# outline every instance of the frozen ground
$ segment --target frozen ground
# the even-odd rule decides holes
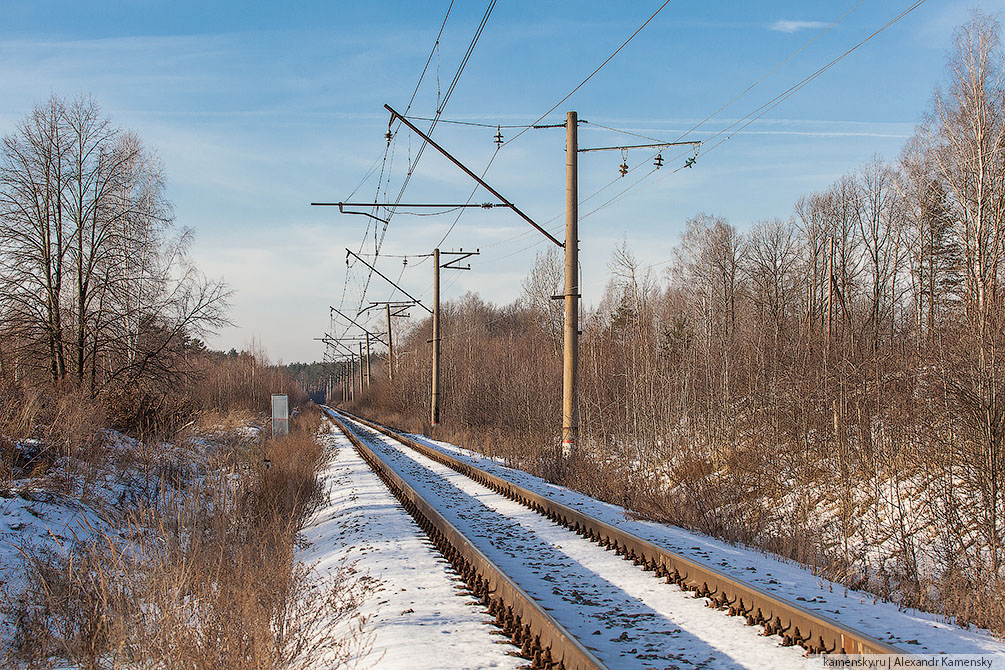
[[[99,533],[115,533],[114,527],[106,522],[109,512],[148,492],[151,482],[140,473],[130,469],[121,470],[113,466],[111,461],[140,446],[138,442],[114,431],[106,431],[105,437],[109,460],[99,467],[90,466],[86,472],[83,464],[69,463],[64,457],[56,461],[43,476],[16,479],[5,497],[0,497],[0,596],[8,601],[24,590],[26,585],[23,563],[24,553],[64,556],[76,541],[84,541]],[[4,617],[0,622],[0,639],[8,639],[12,631],[10,617]],[[17,447],[30,449],[33,445],[28,441]]]
[[[86,542],[105,533],[114,537],[119,531],[118,520],[138,503],[155,500],[167,482],[191,481],[199,476],[221,440],[256,440],[260,429],[249,425],[231,429],[223,428],[188,437],[179,444],[166,443],[146,444],[112,430],[104,431],[101,457],[88,462],[60,458],[40,471],[39,475],[16,478],[10,489],[0,494],[0,599],[7,604],[27,587],[23,558],[25,554],[64,557],[77,542]],[[8,640],[13,632],[12,617],[0,617],[0,640]],[[16,447],[30,452],[36,445],[30,439]]]

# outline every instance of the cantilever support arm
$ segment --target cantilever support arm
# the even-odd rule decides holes
[[[507,199],[430,138],[410,122],[402,115],[385,103],[384,108],[392,114],[392,120],[396,118],[418,135],[480,185],[492,194],[513,211],[559,247],[564,247],[565,245],[549,233]]]
[[[366,333],[371,337],[375,338],[379,342],[386,344],[377,333],[371,332],[353,319],[332,306],[330,306],[330,310],[335,312],[355,325]]]
[[[355,352],[338,339],[326,334],[323,338],[313,338],[317,340],[324,342],[325,344],[339,346],[346,350],[350,356],[356,356]]]
[[[351,250],[346,247],[347,255],[351,255],[400,291],[409,298],[416,304],[422,307],[432,315],[432,310],[425,306],[420,301],[409,294],[392,280],[382,273]]]

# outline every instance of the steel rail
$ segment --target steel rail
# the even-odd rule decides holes
[[[551,670],[607,670],[606,666],[562,626],[539,604],[501,570],[374,452],[330,408],[324,407],[325,412],[351,442],[356,450],[395,495],[465,582],[473,594],[483,601],[502,629],[521,649],[521,654],[533,662],[532,668]]]
[[[799,644],[810,653],[875,654],[909,654],[903,650],[743,581],[729,576],[714,568],[697,562],[481,469],[403,435],[379,423],[339,410],[347,416],[492,489],[501,494],[534,510],[615,552],[635,564],[710,601],[710,605],[735,616],[744,616],[749,625],[762,625],[766,635],[779,634],[785,646]]]

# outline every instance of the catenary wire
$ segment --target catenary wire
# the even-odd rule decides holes
[[[678,137],[678,141],[689,135],[752,90],[772,74],[799,54],[839,23],[860,6],[865,0],[860,0],[856,4],[782,61],[773,68],[713,112]]]
[[[668,5],[671,0],[665,0],[648,19],[590,74],[566,95],[556,103],[536,120],[531,126],[538,124],[573,95],[597,74],[602,69],[622,50]],[[529,129],[524,129],[504,144],[508,144],[514,141],[525,133]]]
[[[488,5],[480,23],[467,49],[447,90],[438,104],[434,118],[426,134],[431,135],[436,126],[437,122],[453,93],[495,6],[497,0],[491,0]],[[424,139],[414,159],[410,160],[410,164],[396,199],[395,204],[400,202],[422,154],[428,143]],[[379,241],[375,246],[375,251],[378,255],[391,219],[394,213],[393,208],[382,228]],[[372,278],[372,269],[369,274],[361,301],[365,300],[365,293]]]

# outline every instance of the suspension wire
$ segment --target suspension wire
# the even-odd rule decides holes
[[[736,101],[745,95],[788,62],[811,45],[817,40],[839,23],[860,6],[865,0],[860,0],[848,10],[811,39],[746,88],[691,128],[680,135],[677,139],[678,141],[689,135],[694,131],[716,116]]]
[[[668,5],[671,0],[665,0],[655,12],[650,17],[589,75],[566,95],[548,110],[533,122],[532,126],[539,123],[566,101],[588,82],[602,69],[622,50]],[[529,129],[524,129],[504,144],[508,144],[514,141],[525,133]]]
[[[590,125],[607,130],[643,139],[649,140],[653,142],[662,142],[666,140],[665,139],[652,137],[634,132],[616,128],[590,121],[582,120],[580,122],[584,124]]]
[[[464,56],[461,61],[451,83],[437,107],[434,119],[426,133],[427,136],[431,135],[436,126],[439,119],[455,89],[494,8],[497,0],[490,0],[485,12]],[[410,164],[394,204],[399,203],[425,149],[427,143],[424,139],[414,158],[410,160]],[[390,208],[389,214],[381,230],[379,239],[375,239],[375,252],[378,256],[390,222],[393,217],[396,208]],[[372,268],[368,273],[367,280],[360,301],[361,307],[373,275]]]
[[[526,129],[552,127],[551,125],[539,126],[524,124],[511,124],[489,123],[476,122],[446,119],[440,118],[437,123],[466,126],[490,128],[494,128],[515,129],[515,128]],[[402,114],[408,119],[414,121],[433,121],[433,117],[427,117],[407,115]],[[557,124],[563,126],[565,124]]]

